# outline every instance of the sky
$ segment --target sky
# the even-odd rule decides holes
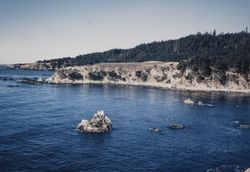
[[[115,48],[131,48],[139,44],[172,39],[176,39],[191,34],[210,32],[216,29],[217,33],[224,32],[239,32],[245,29],[249,24],[250,0],[0,0],[0,64],[23,63],[34,62],[39,60],[66,57],[74,57],[80,54],[85,54],[93,52],[99,52]]]

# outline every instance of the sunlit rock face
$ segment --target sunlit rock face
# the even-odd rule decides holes
[[[101,133],[110,132],[112,129],[112,123],[110,119],[105,115],[104,111],[98,111],[93,117],[91,120],[87,120],[83,119],[78,125],[77,127],[79,130],[79,131],[87,133]]]
[[[89,83],[100,84],[112,84],[135,85],[155,87],[178,90],[203,91],[215,91],[238,92],[245,92],[250,93],[250,82],[242,75],[238,73],[226,72],[226,79],[225,83],[221,83],[218,79],[216,74],[212,72],[211,77],[205,77],[204,76],[202,80],[199,75],[195,72],[190,69],[186,69],[185,71],[178,70],[178,62],[169,62],[152,61],[148,62],[120,63],[102,63],[93,65],[89,65],[72,67],[63,68],[56,71],[55,74],[48,79],[47,82],[57,84],[69,83],[72,84],[85,84]]]

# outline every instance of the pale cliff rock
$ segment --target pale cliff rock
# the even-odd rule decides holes
[[[245,92],[250,93],[250,84],[241,74],[230,71],[226,72],[226,77],[230,79],[224,84],[221,84],[214,73],[209,77],[205,77],[201,82],[197,77],[197,75],[193,71],[189,69],[183,72],[177,69],[178,62],[166,62],[152,61],[150,62],[120,63],[100,63],[100,64],[72,67],[63,68],[56,71],[55,74],[48,79],[47,82],[57,84],[65,83],[76,84],[94,83],[97,84],[113,84],[136,85],[157,87],[164,88],[181,90],[204,91],[215,91],[238,92]]]

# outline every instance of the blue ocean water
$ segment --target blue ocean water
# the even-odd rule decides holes
[[[228,171],[250,167],[250,129],[239,128],[239,123],[250,124],[250,96],[220,93],[203,93],[181,92],[142,87],[105,85],[60,85],[38,84],[26,84],[20,82],[21,78],[26,77],[31,78],[38,77],[47,78],[52,72],[12,70],[0,68],[0,171],[170,171],[201,172],[210,169],[220,169]],[[84,118],[90,119],[97,110],[104,110],[113,123],[113,132],[106,134],[86,134],[80,133],[75,130],[78,123]],[[205,106],[192,106],[183,104],[183,100],[189,98],[209,104]],[[180,123],[187,127],[182,130],[171,130],[167,126],[174,123]],[[154,133],[147,130],[151,128],[160,128],[162,132]],[[8,77],[10,79],[2,79]]]

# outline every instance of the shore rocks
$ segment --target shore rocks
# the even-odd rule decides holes
[[[112,124],[110,119],[105,115],[104,111],[98,111],[93,117],[90,121],[88,120],[83,119],[78,125],[77,128],[78,128],[80,132],[91,133],[99,133],[110,132],[112,129]]]
[[[35,84],[37,83],[37,80],[36,79],[26,78],[22,78],[21,83]]]
[[[19,81],[22,83],[31,84],[39,84],[46,83],[46,81],[41,78],[23,78]]]
[[[67,78],[67,75],[66,75],[64,70],[59,70],[55,73],[60,79],[63,79]]]
[[[187,99],[186,100],[185,98],[184,103],[190,105],[194,105],[194,101],[189,98]]]

